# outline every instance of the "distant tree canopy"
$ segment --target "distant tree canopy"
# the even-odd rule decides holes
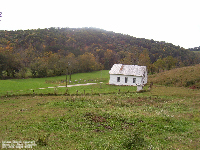
[[[118,63],[136,65],[146,65],[149,73],[153,73],[165,70],[169,70],[176,67],[181,67],[196,64],[200,62],[200,58],[198,54],[195,54],[189,50],[173,45],[173,44],[144,39],[107,31],[101,29],[93,28],[45,28],[47,29],[28,30],[6,31],[0,31],[0,78],[9,78],[19,77],[23,78],[27,76],[37,77],[41,77],[62,75],[66,73],[66,67],[73,73],[80,72],[86,72],[103,69],[110,69],[114,63]]]

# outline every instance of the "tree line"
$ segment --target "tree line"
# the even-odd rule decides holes
[[[114,63],[120,63],[130,65],[146,65],[149,73],[153,73],[171,69],[177,67],[181,67],[195,64],[200,62],[200,57],[192,52],[181,47],[168,43],[132,37],[132,36],[116,33],[94,28],[48,28],[44,29],[8,31],[0,31],[0,78],[11,78],[40,77],[64,75],[67,71],[70,73],[87,72],[104,69],[110,69]]]

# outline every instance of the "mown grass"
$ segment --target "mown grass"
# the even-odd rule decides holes
[[[58,77],[38,78],[20,79],[0,80],[0,96],[11,95],[34,94],[33,93],[33,89],[35,94],[46,94],[51,93],[51,94],[56,92],[58,94],[62,94],[66,92],[66,88],[47,88],[50,87],[65,86],[66,84],[66,76],[56,76]],[[108,83],[109,77],[108,70],[104,70],[100,71],[96,71],[91,73],[80,73],[71,75],[71,81],[73,82],[68,83],[68,85],[79,84],[92,83],[96,83],[100,84],[100,82],[104,82],[102,83],[104,84]],[[69,80],[69,74],[68,76],[68,82]],[[46,88],[44,89],[38,89],[40,88]],[[76,90],[79,90],[79,88],[76,88]]]
[[[2,97],[0,100],[0,140],[36,141],[37,145],[33,149],[121,149],[199,149],[200,145],[200,105],[200,92],[197,90],[191,90],[186,88],[157,86],[153,86],[150,92],[138,93],[119,93],[103,95],[73,96],[49,96],[9,97]],[[113,86],[108,88],[114,88]]]

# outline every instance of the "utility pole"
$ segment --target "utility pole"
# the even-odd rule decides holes
[[[68,71],[68,66],[66,69],[66,88],[67,86],[67,81],[68,83],[67,79]]]
[[[71,79],[71,69],[69,73],[70,74],[69,81],[70,83]]]
[[[102,79],[102,69],[101,71],[101,81]]]

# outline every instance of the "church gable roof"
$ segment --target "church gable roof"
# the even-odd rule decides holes
[[[146,66],[131,65],[115,64],[114,64],[109,72],[109,74],[118,74],[127,75],[140,76],[144,76],[146,70]]]

